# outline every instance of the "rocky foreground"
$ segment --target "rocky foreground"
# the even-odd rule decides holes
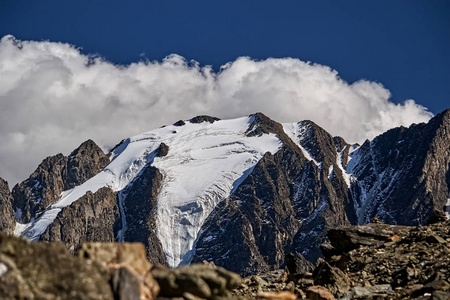
[[[147,261],[145,247],[137,243],[87,243],[82,245],[76,256],[72,256],[62,243],[36,243],[5,235],[0,235],[0,299],[158,299],[173,298],[190,300],[199,299],[283,299],[287,300],[304,299],[450,299],[450,222],[437,215],[429,226],[411,227],[372,223],[367,225],[341,227],[328,232],[329,243],[321,245],[324,259],[319,259],[314,267],[299,254],[286,255],[286,269],[243,278],[211,263],[197,264],[173,269],[151,264]]]

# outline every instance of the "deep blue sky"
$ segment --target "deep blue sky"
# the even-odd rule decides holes
[[[223,64],[243,55],[257,59],[272,57],[294,57],[303,60],[327,65],[337,70],[345,81],[352,82],[359,79],[367,79],[380,82],[392,92],[394,102],[412,98],[435,114],[450,107],[450,1],[441,0],[351,1],[261,1],[211,1],[153,1],[93,0],[87,1],[37,0],[0,0],[0,36],[11,34],[22,40],[46,40],[71,43],[82,48],[84,53],[96,53],[117,64],[125,64],[142,59],[141,53],[149,60],[160,60],[169,54],[174,53],[196,60],[202,65],[211,65],[217,70]]]

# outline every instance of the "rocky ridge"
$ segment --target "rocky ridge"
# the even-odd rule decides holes
[[[370,224],[355,226],[346,226],[330,231],[328,235],[331,245],[326,246],[325,259],[320,258],[316,263],[314,270],[302,269],[294,273],[287,270],[283,272],[254,275],[244,278],[241,286],[235,290],[235,294],[251,298],[268,298],[289,299],[279,296],[283,292],[291,292],[290,297],[296,297],[300,299],[450,299],[450,220],[425,226],[412,227],[382,224]],[[296,270],[301,264],[301,258],[296,262],[287,260],[289,270]],[[267,293],[278,294],[278,296],[266,297]]]
[[[46,158],[30,176],[28,179],[14,186],[12,193],[14,199],[13,204],[15,210],[19,212],[19,222],[28,223],[31,219],[36,218],[50,205],[59,200],[61,193],[83,183],[95,175],[109,163],[109,158],[91,139],[82,144],[67,157],[62,154],[59,154]]]
[[[286,255],[293,252],[300,253],[313,263],[321,256],[320,246],[327,238],[327,231],[343,225],[367,223],[374,216],[389,224],[413,225],[424,224],[434,209],[442,210],[450,197],[450,109],[433,118],[429,123],[395,128],[361,145],[350,145],[339,137],[334,137],[311,121],[288,124],[280,124],[260,113],[248,116],[248,127],[239,141],[207,145],[190,153],[178,165],[196,160],[199,152],[208,153],[234,146],[232,155],[255,152],[246,143],[246,139],[274,136],[281,142],[278,151],[261,152],[261,157],[234,182],[229,193],[220,184],[209,186],[206,196],[222,195],[207,208],[212,210],[198,232],[190,232],[190,238],[195,241],[193,249],[188,249],[193,262],[212,261],[244,276],[284,268]],[[81,243],[89,241],[110,241],[141,242],[145,245],[148,258],[154,263],[167,264],[165,250],[159,237],[156,212],[162,188],[179,177],[167,177],[171,170],[158,169],[158,163],[174,154],[184,154],[172,143],[183,130],[198,128],[203,137],[213,127],[231,123],[207,116],[200,116],[187,121],[178,121],[175,126],[139,135],[139,140],[126,139],[115,148],[112,154],[107,155],[92,141],[85,142],[67,157],[61,154],[45,159],[28,179],[14,187],[11,195],[6,184],[0,181],[0,226],[9,234],[15,221],[14,211],[20,224],[37,219],[64,193],[95,176],[124,151],[136,145],[138,141],[149,141],[153,148],[148,161],[131,161],[123,178],[132,180],[114,192],[107,185],[94,193],[88,192],[70,205],[64,208],[41,236],[40,240],[61,241],[74,253]],[[194,205],[177,207],[181,211],[199,212]],[[195,169],[187,180],[195,179],[203,170]],[[215,139],[233,129],[227,128],[210,138]],[[222,177],[226,179],[237,175],[231,172]],[[133,169],[143,167],[134,175]],[[180,191],[191,185],[187,183]]]
[[[431,225],[413,227],[383,224],[379,223],[340,227],[328,233],[329,245],[323,246],[325,259],[319,258],[314,267],[299,252],[286,255],[287,268],[251,275],[242,279],[239,275],[207,262],[170,269],[160,265],[152,265],[146,258],[146,249],[142,243],[85,243],[80,246],[77,256],[72,256],[61,243],[31,243],[21,238],[0,235],[0,298],[5,299],[168,299],[176,300],[213,299],[280,299],[285,300],[308,299],[448,299],[450,294],[450,223],[441,214]]]

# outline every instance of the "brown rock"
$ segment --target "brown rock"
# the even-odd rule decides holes
[[[197,297],[208,299],[220,296],[227,296],[231,290],[239,286],[241,282],[240,276],[234,273],[228,271],[220,267],[216,267],[202,264],[194,264],[189,266],[185,266],[173,269],[169,269],[164,267],[156,267],[152,269],[152,274],[160,286],[160,297],[183,297],[184,293],[189,293]]]
[[[317,286],[312,286],[307,288],[306,293],[307,299],[314,300],[334,300],[335,298],[331,292],[326,288],[322,286],[316,285]]]
[[[120,211],[118,206],[116,193],[109,188],[105,187],[94,193],[89,191],[85,195],[62,210],[51,224],[47,228],[40,238],[41,241],[62,241],[73,255],[83,242],[95,241],[96,242],[114,242],[116,239],[116,233],[121,227]]]
[[[111,274],[113,290],[116,295],[124,295],[138,293],[141,299],[155,299],[159,292],[159,286],[151,274],[152,264],[146,258],[146,250],[143,244],[139,243],[84,243],[79,252],[79,257],[87,259],[101,265],[101,267]],[[121,299],[137,299],[135,298],[118,298]]]
[[[346,293],[350,288],[350,281],[348,277],[339,269],[335,267],[330,266],[327,262],[322,259],[318,259],[317,266],[313,273],[314,283],[317,285],[325,286],[332,294],[340,296]]]
[[[81,258],[73,257],[62,243],[31,243],[23,239],[4,235],[0,235],[0,299],[41,299],[45,300],[56,299],[114,299],[109,282],[109,276],[101,272],[93,265],[87,264]]]
[[[296,300],[297,298],[297,296],[293,293],[288,291],[285,291],[277,293],[273,292],[259,292],[255,295],[259,298],[266,299],[272,299],[291,300]]]

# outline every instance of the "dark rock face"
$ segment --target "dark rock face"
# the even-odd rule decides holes
[[[25,223],[29,222],[32,218],[37,218],[43,211],[47,207],[57,201],[63,191],[83,183],[87,180],[95,175],[109,163],[109,159],[93,141],[89,140],[81,145],[67,157],[61,154],[46,158],[30,176],[28,179],[18,184],[14,187],[12,192],[14,199],[14,208],[21,210],[21,222]]]
[[[358,223],[367,223],[371,217],[377,216],[385,223],[409,225],[425,224],[434,210],[442,210],[449,196],[449,188],[448,175],[450,168],[450,110],[447,110],[430,120],[428,124],[413,125],[409,128],[400,127],[390,130],[376,138],[371,142],[367,141],[359,148],[354,156],[359,162],[353,167],[353,172],[358,181],[352,185],[351,191],[355,207],[360,210]]]
[[[21,222],[25,223],[29,222],[32,218],[36,218],[46,207],[54,203],[59,199],[60,195],[65,189],[65,183],[67,180],[67,157],[61,154],[46,158],[30,176],[28,179],[18,184],[14,187],[12,192],[14,199],[14,209],[20,209]]]
[[[167,146],[165,143],[161,143],[158,149],[157,150],[156,156],[159,157],[163,157],[167,155],[169,150],[168,144]]]
[[[69,206],[63,208],[54,221],[41,236],[39,240],[46,241],[62,241],[72,254],[76,251],[83,242],[93,241],[102,242],[114,242],[118,231],[121,227],[120,211],[118,206],[116,193],[110,189],[105,187],[94,193],[89,192]]]
[[[185,125],[185,122],[182,120],[180,120],[178,121],[173,124],[175,126],[179,126],[177,127]]]
[[[105,167],[110,163],[109,159],[104,153],[99,146],[92,141],[93,140],[88,140],[82,144],[75,150],[69,155],[67,165],[67,179],[65,189],[69,189],[81,184],[97,174]]]
[[[250,174],[231,197],[218,205],[216,209],[207,220],[197,241],[193,262],[199,262],[203,260],[212,260],[217,264],[244,275],[276,269],[283,266],[285,253],[295,251],[302,252],[307,258],[314,260],[320,256],[319,245],[325,238],[324,228],[350,223],[346,214],[345,203],[350,203],[345,189],[341,183],[345,182],[339,170],[331,180],[328,176],[329,167],[336,163],[337,152],[331,136],[323,131],[313,130],[307,143],[324,144],[328,146],[323,148],[329,150],[335,158],[328,158],[320,151],[315,153],[317,159],[323,159],[321,168],[305,158],[300,149],[284,132],[281,125],[260,114],[256,114],[247,132],[249,136],[257,136],[264,133],[275,133],[285,143],[276,154],[266,153]],[[335,170],[339,169],[336,165]]]
[[[366,225],[340,227],[328,230],[328,235],[331,245],[339,252],[347,252],[362,246],[367,246],[378,245],[386,241],[389,237],[396,236],[405,236],[412,228],[412,227],[383,224],[364,224]]]
[[[0,234],[0,299],[104,299],[114,299],[108,280],[108,276],[100,271],[91,264],[85,264],[81,258],[70,255],[65,246],[60,243],[31,243],[26,240]]]
[[[281,141],[280,150],[274,154],[266,153],[229,197],[218,204],[203,226],[196,242],[193,262],[210,261],[244,275],[284,268],[286,254],[296,252],[313,262],[322,255],[318,247],[327,240],[326,231],[342,225],[363,224],[374,218],[388,224],[416,225],[426,223],[434,211],[442,211],[450,195],[450,109],[433,118],[429,123],[396,128],[360,145],[348,145],[343,138],[332,136],[310,120],[297,123],[296,136],[286,134],[282,125],[259,113],[252,115],[246,135],[252,137],[274,133]],[[149,164],[119,196],[124,219],[119,216],[116,198],[108,191],[106,208],[95,207],[96,194],[87,194],[81,205],[66,208],[42,237],[47,240],[64,240],[72,252],[83,240],[112,240],[120,234],[125,241],[139,241],[146,245],[148,257],[155,263],[166,264],[161,245],[156,235],[155,214],[158,195],[163,179],[160,172]],[[108,163],[107,158],[93,142],[87,141],[68,157],[61,155],[47,158],[29,178],[13,189],[14,207],[22,213],[22,223],[34,218],[55,201],[63,190],[78,185],[97,173]],[[407,233],[393,231],[392,226],[369,224],[351,230],[330,230],[329,244],[324,244],[322,248],[326,257],[330,259],[339,252],[382,244],[390,236],[402,236]],[[219,119],[206,116],[191,118],[190,123],[214,122]],[[163,158],[171,149],[162,142],[155,155]],[[105,221],[102,225],[95,220],[85,217],[86,213]],[[440,242],[439,237],[429,237],[428,243]],[[117,147],[125,148],[130,142],[129,138]],[[441,212],[433,223],[444,220]],[[121,228],[120,222],[125,220],[126,228]],[[64,217],[70,219],[66,228]],[[373,231],[382,228],[382,232]]]
[[[157,263],[167,265],[167,262],[163,252],[161,244],[156,234],[156,228],[155,221],[157,198],[162,180],[162,176],[158,169],[147,165],[140,176],[124,192],[120,197],[124,197],[124,205],[127,228],[124,234],[124,240],[131,242],[141,242],[147,247],[147,256],[152,263]]]
[[[284,144],[275,155],[267,153],[255,167],[252,172],[229,199],[218,206],[208,219],[197,242],[194,261],[213,260],[218,264],[245,275],[283,266],[283,262],[279,259],[287,252],[297,251],[313,262],[320,256],[319,244],[326,239],[325,232],[340,225],[366,223],[374,216],[386,223],[412,225],[426,222],[434,210],[442,210],[449,196],[450,164],[450,109],[433,118],[428,124],[413,125],[409,128],[395,128],[379,136],[371,142],[367,141],[357,150],[350,154],[352,147],[339,137],[332,137],[325,131],[312,122],[306,121],[298,123],[301,133],[297,140],[292,140],[285,135],[281,125],[259,113],[255,114],[247,132],[248,137],[274,132]],[[315,162],[307,160],[297,145],[305,149]],[[355,238],[370,239],[374,238],[356,233]],[[343,171],[344,167],[353,175],[350,179]],[[384,239],[386,235],[378,237]]]
[[[310,272],[312,272],[314,268],[313,264],[307,260],[299,253],[290,253],[285,256],[286,261],[286,265],[289,271],[289,273],[294,274],[304,274]]]
[[[205,122],[214,123],[215,121],[219,121],[220,119],[216,117],[213,117],[205,115],[199,115],[201,116],[197,116],[189,120],[191,124],[192,123],[200,123]],[[181,124],[178,122],[177,122],[177,123]]]
[[[327,262],[322,259],[318,259],[317,266],[314,271],[313,276],[314,280],[314,284],[324,286],[333,294],[339,296],[343,296],[350,288],[350,281],[343,271],[336,267],[330,266]]]
[[[14,213],[12,205],[13,199],[8,186],[7,182],[0,177],[0,233],[13,234],[16,223],[16,219]]]

